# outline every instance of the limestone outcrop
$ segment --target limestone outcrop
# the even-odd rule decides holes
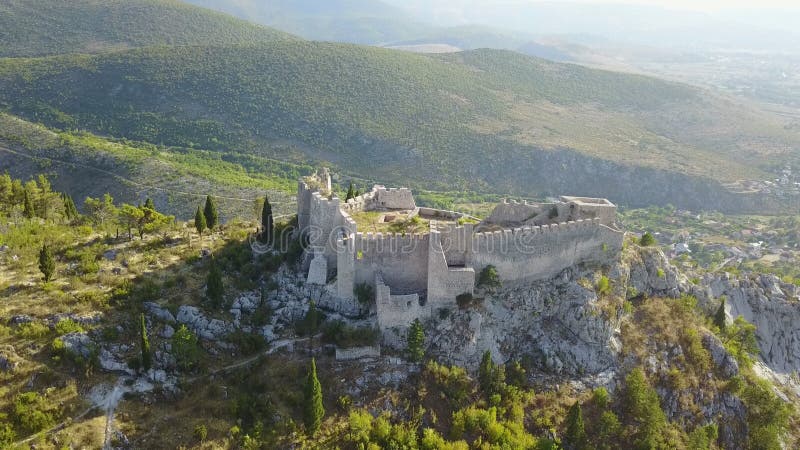
[[[484,297],[476,306],[455,311],[443,320],[436,320],[431,331],[432,352],[454,363],[475,368],[486,350],[490,350],[498,361],[530,358],[543,371],[555,374],[576,376],[593,375],[608,371],[615,371],[618,366],[617,356],[620,349],[617,324],[604,316],[599,307],[597,293],[578,282],[583,278],[591,275],[590,271],[568,270],[550,280],[501,289]]]

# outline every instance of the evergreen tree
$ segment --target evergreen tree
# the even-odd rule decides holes
[[[726,332],[726,314],[725,309],[726,299],[723,295],[720,300],[720,304],[714,316],[713,323],[719,328],[721,332]]]
[[[490,351],[486,351],[483,356],[479,369],[478,379],[481,388],[488,398],[496,394],[501,394],[505,385],[505,370],[504,366],[495,364],[492,359]]]
[[[566,428],[563,441],[566,449],[573,450],[584,450],[588,448],[588,443],[587,436],[584,425],[584,421],[581,407],[579,402],[577,400],[570,408],[566,420]]]
[[[207,289],[206,294],[212,305],[216,308],[221,307],[224,293],[224,287],[222,277],[222,273],[215,262],[212,263],[207,279]]]
[[[349,201],[351,199],[355,198],[355,195],[353,186],[352,182],[350,182],[348,190],[346,196],[345,202]]]
[[[660,406],[660,400],[657,393],[648,383],[642,370],[635,367],[626,378],[626,386],[623,407],[626,419],[630,429],[630,434],[633,439],[633,445],[637,448],[661,448],[664,444],[664,436],[667,425],[666,416]]]
[[[25,218],[32,219],[35,215],[35,211],[32,199],[29,190],[25,189],[24,194],[24,205],[23,214]]]
[[[267,244],[272,244],[274,236],[274,227],[272,207],[267,196],[265,199],[262,211],[262,216],[261,220],[262,224],[262,230],[260,238],[261,242]]]
[[[313,436],[320,428],[325,412],[322,400],[322,392],[321,385],[318,379],[316,368],[315,359],[312,358],[304,389],[304,415],[303,413],[304,422],[308,435]]]
[[[409,358],[412,362],[420,362],[424,357],[424,339],[425,341],[424,330],[419,320],[420,319],[415,319],[409,328],[407,342],[407,350]]]
[[[207,228],[213,231],[215,227],[219,224],[218,220],[219,220],[218,214],[214,199],[209,195],[207,197],[204,209],[204,214],[207,224]]]
[[[359,197],[361,195],[360,190],[356,189],[354,193],[354,197]]]
[[[140,319],[141,348],[141,366],[145,371],[149,371],[152,366],[152,357],[150,345],[148,337],[145,318],[144,314],[140,314]]]
[[[49,247],[45,244],[42,248],[39,255],[39,262],[38,266],[44,277],[45,282],[51,281],[55,272],[55,261]]]
[[[201,237],[203,232],[207,227],[207,225],[205,217],[200,207],[198,206],[195,217],[195,223],[194,221],[195,228]]]
[[[144,207],[145,208],[150,209],[154,211],[156,210],[154,203],[152,199],[148,197],[145,202]]]
[[[64,206],[65,215],[68,221],[72,221],[77,219],[79,215],[74,201],[71,196],[65,193],[62,193],[62,198]]]

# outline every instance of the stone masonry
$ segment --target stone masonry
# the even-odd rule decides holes
[[[325,169],[298,182],[298,225],[308,240],[308,283],[324,284],[330,279],[336,279],[332,290],[344,301],[353,299],[356,286],[364,284],[371,286],[375,292],[377,320],[382,331],[405,329],[413,319],[427,320],[441,310],[456,308],[456,296],[474,293],[477,275],[488,266],[494,266],[505,285],[547,279],[572,266],[583,263],[604,263],[615,260],[622,248],[623,232],[615,228],[616,206],[605,199],[565,196],[552,203],[503,202],[481,223],[459,225],[459,219],[468,216],[456,212],[417,207],[409,189],[390,189],[377,185],[369,192],[345,202],[331,194],[330,172]],[[430,220],[427,232],[414,234],[361,233],[349,214],[360,211],[407,211],[443,220]]]

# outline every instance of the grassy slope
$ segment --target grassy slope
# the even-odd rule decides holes
[[[226,157],[220,153],[192,149],[159,147],[135,142],[113,141],[87,133],[56,132],[0,112],[0,172],[8,170],[14,177],[46,172],[53,180],[55,189],[69,192],[80,205],[86,196],[99,197],[108,191],[119,202],[138,203],[151,196],[159,207],[181,218],[191,218],[195,208],[209,194],[217,196],[224,217],[253,217],[254,200],[268,192],[278,215],[293,212],[293,198],[290,192],[294,189],[297,177],[310,173],[313,168],[283,163],[256,156]]]
[[[724,102],[695,89],[650,78],[592,70],[572,65],[551,63],[505,51],[483,50],[433,57],[341,44],[284,41],[263,45],[235,47],[157,47],[93,56],[63,56],[40,59],[7,59],[0,62],[0,101],[18,115],[64,128],[85,128],[114,136],[171,145],[250,153],[271,152],[262,148],[265,143],[292,142],[301,150],[270,155],[281,159],[324,160],[381,176],[422,180],[441,179],[444,186],[462,182],[485,188],[504,186],[507,168],[526,164],[525,157],[542,149],[567,148],[602,159],[727,180],[766,176],[757,166],[792,157],[788,149],[800,140],[772,116]],[[494,154],[494,160],[486,163],[485,154]]]
[[[8,0],[0,3],[0,57],[33,56],[77,52],[93,52],[151,45],[182,45],[195,44],[220,45],[290,39],[296,39],[288,34],[232,18],[223,14],[187,5],[175,0],[71,0],[67,2],[59,0]]]

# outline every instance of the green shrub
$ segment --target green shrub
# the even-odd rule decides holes
[[[16,334],[20,337],[24,339],[38,339],[46,337],[50,334],[50,328],[42,322],[33,321],[28,323],[22,324],[16,329]]]
[[[324,342],[331,343],[343,348],[374,345],[378,341],[380,334],[376,328],[368,327],[351,327],[340,320],[325,323],[322,327],[322,338]]]
[[[651,233],[647,232],[645,232],[642,236],[639,242],[640,245],[645,247],[650,246],[656,245],[657,243],[656,239],[654,237]]]
[[[228,335],[227,341],[234,345],[243,355],[252,355],[260,352],[267,348],[267,343],[263,336],[257,334],[245,332],[241,330],[238,330]]]
[[[76,322],[70,319],[61,319],[55,326],[55,330],[57,335],[62,336],[71,333],[81,333],[85,332],[82,326]]]
[[[464,293],[457,296],[456,297],[456,301],[459,307],[463,309],[468,308],[473,302],[474,298],[472,294],[470,293]]]
[[[202,352],[197,336],[192,333],[185,325],[181,325],[171,338],[172,352],[176,360],[178,367],[183,370],[191,370],[196,369],[199,363]]]
[[[359,283],[354,288],[354,293],[356,297],[360,304],[364,305],[368,305],[372,304],[375,300],[375,295],[374,290],[372,286],[366,283]]]
[[[489,265],[482,269],[478,277],[478,281],[477,286],[489,289],[496,289],[501,287],[502,283],[499,277],[496,267],[492,265]]]
[[[0,448],[11,448],[11,444],[15,442],[16,438],[16,434],[12,428],[11,424],[0,421]]]
[[[203,424],[201,424],[196,426],[193,433],[196,439],[201,443],[205,441],[207,437],[208,433],[206,426]]]
[[[784,448],[781,444],[782,438],[788,428],[791,412],[790,407],[773,393],[772,388],[768,382],[753,377],[740,395],[747,409],[747,421],[749,429],[749,444],[752,449],[777,449]]]
[[[596,290],[599,295],[606,295],[611,292],[610,279],[604,275],[600,277],[597,283]]]
[[[13,418],[20,430],[27,434],[33,434],[51,427],[55,424],[55,419],[52,412],[53,408],[44,397],[35,392],[27,392],[18,395],[14,400],[13,413]]]

